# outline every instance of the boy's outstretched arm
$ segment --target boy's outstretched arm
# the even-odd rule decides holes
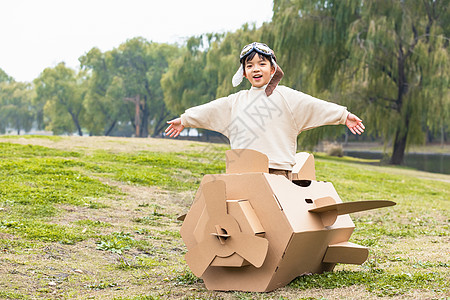
[[[351,113],[349,113],[346,120],[346,125],[354,135],[355,134],[361,135],[364,131],[365,127],[363,124],[361,119],[355,115]]]
[[[182,132],[185,127],[186,126],[183,126],[181,122],[181,118],[177,118],[167,122],[169,124],[170,124],[165,131],[166,134],[171,137],[176,137]]]

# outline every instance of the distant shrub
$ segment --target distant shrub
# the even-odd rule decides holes
[[[326,151],[327,155],[341,157],[343,157],[344,154],[342,146],[339,144],[330,144],[327,149]]]

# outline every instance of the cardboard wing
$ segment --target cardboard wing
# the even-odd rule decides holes
[[[397,204],[393,201],[381,200],[357,201],[353,202],[337,203],[333,198],[329,197],[315,199],[314,203],[316,207],[308,210],[310,212],[314,213],[319,214],[322,219],[324,226],[329,226],[333,225],[336,220],[338,215],[343,215],[352,213],[357,212],[379,208],[391,206]]]
[[[333,203],[322,205],[316,206],[315,208],[309,209],[310,212],[321,213],[329,211],[336,210],[337,214],[340,215],[363,211],[390,206],[394,206],[396,203],[392,201],[384,200],[369,200],[365,201],[359,201],[340,203]],[[315,203],[320,199],[314,201]]]

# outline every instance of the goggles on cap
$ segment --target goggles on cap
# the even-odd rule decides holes
[[[275,68],[275,71],[265,89],[265,95],[270,96],[282,78],[284,74],[283,70],[277,65],[275,55],[272,49],[269,48],[266,44],[258,42],[253,42],[253,43],[246,45],[242,50],[240,54],[240,67],[234,75],[232,79],[233,88],[234,87],[238,86],[242,81],[244,77],[244,72],[243,61],[253,50],[260,54],[267,56],[269,56],[272,63]]]
[[[240,56],[240,60],[242,63],[242,60],[254,50],[256,52],[264,55],[273,56],[273,51],[265,44],[257,42],[253,42],[253,43],[246,45],[242,50]]]

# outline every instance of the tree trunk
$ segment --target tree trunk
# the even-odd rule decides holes
[[[390,164],[396,165],[400,165],[403,164],[404,155],[405,153],[409,128],[410,115],[406,113],[405,119],[404,119],[402,124],[397,128],[393,147],[393,153],[390,162]]]
[[[73,115],[72,114],[72,118],[75,125],[77,129],[79,136],[83,136],[82,130],[78,120],[78,118]]]
[[[140,130],[140,137],[146,138],[149,134],[148,132],[148,128],[149,110],[147,101],[147,97],[144,98],[143,107],[141,107],[142,111],[142,116]]]
[[[77,124],[77,128],[79,136],[83,136],[83,134],[80,126],[78,125],[80,124]]]
[[[407,135],[407,130],[403,132],[401,128],[399,128],[396,133],[395,138],[393,149],[393,153],[390,160],[390,164],[396,165],[400,165],[403,163],[404,155],[406,147]]]
[[[75,126],[76,126],[79,136],[83,136],[82,130],[80,124],[79,125],[78,115],[75,115],[69,108],[68,111],[71,116]]]
[[[402,123],[398,126],[396,130],[393,148],[393,152],[392,156],[390,160],[390,164],[397,165],[401,165],[403,162],[406,146],[409,128],[409,111],[408,104],[404,103],[406,94],[408,93],[409,88],[406,75],[405,74],[405,60],[409,53],[405,55],[401,43],[399,44],[397,65],[398,69],[398,91],[396,103],[398,108],[396,109],[400,116],[405,115],[404,119],[402,119]],[[407,110],[406,114],[401,113],[403,110]]]
[[[111,126],[106,130],[104,134],[105,136],[109,136],[114,128],[116,124],[116,121],[112,122]]]
[[[76,118],[73,114],[72,117],[75,127],[76,126],[79,136],[83,136],[82,130],[78,120],[78,118]]]

